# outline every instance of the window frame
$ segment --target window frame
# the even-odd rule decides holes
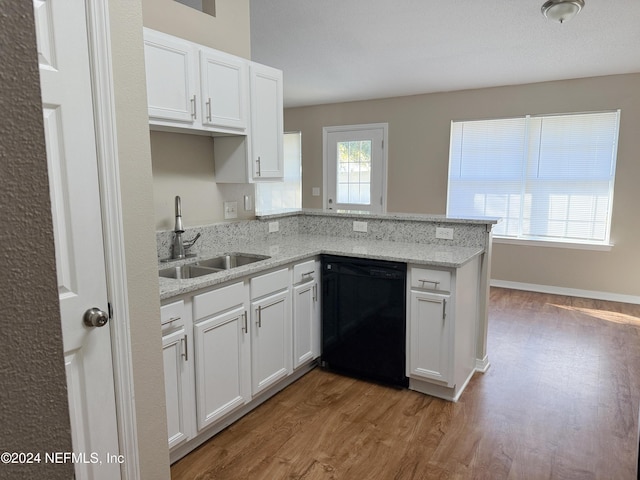
[[[463,151],[463,147],[458,146],[456,151],[454,143],[460,139],[454,136],[454,125],[468,122],[515,121],[522,119],[525,123],[522,141],[524,148],[523,158],[519,162],[522,173],[519,179],[521,196],[519,200],[521,206],[525,203],[525,192],[530,191],[526,188],[536,183],[536,177],[527,173],[535,162],[540,162],[540,156],[535,157],[531,154],[536,152],[536,147],[530,144],[530,126],[541,118],[541,124],[545,118],[579,116],[595,114],[615,114],[612,136],[611,157],[610,165],[611,173],[608,177],[600,177],[600,182],[608,181],[608,198],[609,206],[606,219],[604,236],[603,240],[569,237],[536,236],[523,234],[523,225],[526,221],[524,214],[524,206],[520,207],[520,212],[517,218],[518,226],[518,231],[516,235],[493,234],[495,243],[563,248],[570,248],[607,251],[614,247],[611,238],[612,217],[614,197],[621,114],[621,109],[611,109],[609,110],[546,114],[528,114],[519,116],[464,120],[452,120],[450,128],[450,138],[449,159],[447,181],[447,216],[451,216],[452,170],[460,161],[454,162],[453,155],[457,151]],[[559,181],[566,182],[558,176],[554,178],[545,180],[550,184]],[[588,175],[579,179],[580,185],[586,185],[588,181]],[[495,182],[500,181],[501,177],[490,177],[486,179]],[[596,226],[597,220],[591,219],[592,228]],[[566,190],[567,195],[576,194],[575,191]],[[547,218],[547,224],[552,219]]]

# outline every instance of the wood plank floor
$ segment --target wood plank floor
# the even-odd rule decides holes
[[[406,390],[395,389],[315,370],[172,466],[172,480],[223,479],[338,479],[342,480],[391,479],[636,479],[638,442],[638,411],[640,399],[640,306],[493,288],[491,292],[488,350],[491,366],[486,374],[476,374],[457,404]]]

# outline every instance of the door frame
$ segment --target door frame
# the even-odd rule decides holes
[[[371,124],[364,124],[346,125],[323,127],[323,204],[322,208],[326,211],[328,202],[328,191],[329,177],[328,154],[329,149],[328,140],[329,133],[349,131],[353,131],[377,129],[383,129],[382,166],[382,213],[387,213],[387,192],[388,160],[388,123],[373,123]]]
[[[99,187],[100,193],[108,296],[111,318],[109,325],[111,336],[117,422],[120,452],[126,460],[120,468],[123,479],[134,480],[140,478],[138,441],[135,410],[131,343],[125,256],[119,165],[111,52],[110,26],[107,0],[86,1],[90,64],[95,127]]]

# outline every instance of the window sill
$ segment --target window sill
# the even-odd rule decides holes
[[[505,244],[527,246],[561,248],[597,251],[611,251],[614,245],[610,244],[592,243],[582,242],[539,240],[527,239],[521,239],[493,236],[493,242],[497,244]]]

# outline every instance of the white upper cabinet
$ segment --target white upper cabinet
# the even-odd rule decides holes
[[[250,67],[251,81],[250,93],[251,103],[251,146],[253,165],[253,180],[266,179],[282,179],[284,175],[283,142],[283,82],[282,71],[266,66],[252,62]]]
[[[206,126],[227,128],[236,130],[240,133],[246,133],[248,122],[248,71],[247,62],[240,58],[210,49],[201,48],[200,53],[200,71],[202,123]]]
[[[148,110],[151,123],[165,124],[186,127],[192,126],[197,121],[197,93],[198,85],[196,52],[192,43],[145,28],[144,37],[145,64],[147,80],[147,88]]]
[[[205,134],[231,134],[244,135],[248,134],[249,118],[249,62],[245,59],[209,48],[160,32],[144,28],[145,59],[149,120],[152,128]]]

